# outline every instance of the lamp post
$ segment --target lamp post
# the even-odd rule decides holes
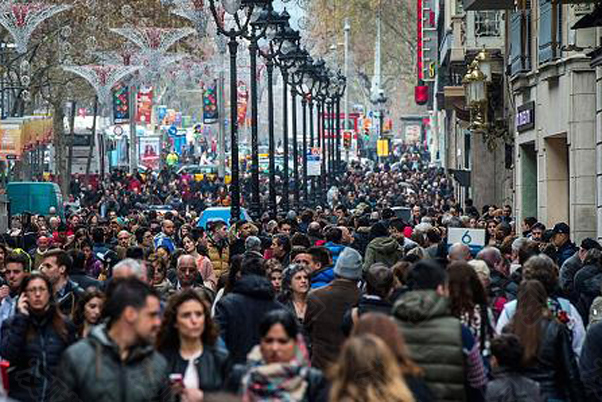
[[[237,108],[237,62],[238,38],[247,34],[254,8],[258,4],[264,2],[247,0],[234,0],[221,0],[220,2],[225,12],[234,17],[234,25],[229,28],[225,28],[225,22],[218,12],[216,5],[217,0],[210,0],[210,8],[219,33],[225,36],[229,39],[228,46],[230,57],[230,116],[231,138],[231,221],[232,225],[240,220],[240,200],[241,186],[239,176],[238,133]],[[241,12],[243,8],[247,8],[247,13]]]
[[[279,51],[276,59],[276,63],[280,70],[282,76],[283,96],[282,100],[283,116],[283,174],[282,187],[283,191],[282,196],[283,199],[282,208],[285,212],[289,210],[289,193],[290,188],[289,179],[289,147],[288,114],[288,91],[289,71],[295,68],[302,59],[302,55],[299,52],[298,45],[300,38],[299,33],[290,27],[287,20],[283,25],[281,31],[273,40],[278,42]],[[294,88],[292,88],[293,102],[292,101],[294,135],[293,140],[293,147],[296,148],[296,97]],[[293,153],[295,161],[294,164],[295,186],[297,178],[297,153],[295,149]]]
[[[294,204],[296,208],[301,207],[299,185],[299,161],[298,148],[297,111],[297,96],[302,95],[298,89],[300,75],[296,71],[302,68],[307,57],[307,53],[298,46],[293,51],[289,53],[290,58],[294,56],[296,61],[294,69],[289,71],[288,80],[288,84],[291,90],[291,99],[292,125],[291,127],[293,143],[293,192]]]
[[[375,101],[375,105],[377,112],[378,110],[379,118],[379,131],[378,136],[379,140],[383,140],[383,135],[384,115],[385,107],[387,100],[387,99],[384,94],[384,90],[380,89],[379,91],[379,95]]]
[[[276,13],[269,5],[261,14],[265,14],[265,18],[260,18],[251,25],[255,28],[263,29],[269,42],[259,53],[265,60],[268,84],[268,134],[269,156],[269,192],[268,205],[272,219],[276,218],[277,212],[275,158],[274,107],[273,84],[273,73],[276,59],[279,54],[281,42],[277,42],[273,40],[279,32],[280,33],[290,17],[286,11],[281,14]]]
[[[324,67],[322,67],[316,72],[319,83],[316,99],[318,103],[318,120],[319,124],[318,137],[318,144],[321,149],[321,169],[322,173],[320,176],[319,199],[321,203],[325,203],[326,199],[327,173],[327,158],[330,158],[329,152],[327,152],[326,139],[327,135],[326,124],[326,101],[328,98],[328,88],[330,83],[328,69]]]
[[[256,5],[261,5],[266,6],[251,25],[251,29],[247,31],[245,38],[250,42],[248,47],[250,58],[250,86],[251,108],[251,192],[250,213],[253,219],[257,221],[260,217],[261,211],[259,166],[258,133],[258,102],[257,79],[257,56],[259,48],[258,41],[265,36],[270,24],[269,18],[272,15],[271,0],[255,0]]]
[[[336,135],[336,158],[335,171],[337,175],[343,173],[341,170],[341,127],[340,123],[341,107],[341,100],[343,96],[347,96],[346,93],[347,80],[346,76],[339,72],[337,75],[337,83],[335,87],[336,94],[335,111]],[[345,115],[345,123],[349,117],[348,118],[347,111]]]
[[[305,51],[304,54],[305,60],[295,72],[293,76],[293,82],[296,87],[296,92],[301,96],[302,112],[302,129],[303,133],[302,148],[302,156],[303,164],[302,173],[303,195],[303,204],[305,207],[309,206],[308,181],[307,161],[308,141],[308,103],[311,103],[311,98],[316,82],[313,78],[313,73],[314,69],[313,60]],[[310,114],[309,123],[312,124],[313,120],[311,114],[312,108],[310,108]],[[309,129],[313,132],[313,128]]]

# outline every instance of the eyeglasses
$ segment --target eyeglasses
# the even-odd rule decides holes
[[[25,290],[26,293],[30,295],[35,294],[42,294],[48,292],[48,289],[45,287],[33,287],[35,288],[30,288]]]

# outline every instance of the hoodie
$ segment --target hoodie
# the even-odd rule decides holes
[[[365,258],[363,268],[365,272],[371,265],[377,263],[383,263],[390,267],[402,259],[404,254],[402,246],[392,237],[377,237],[369,243],[366,249]]]

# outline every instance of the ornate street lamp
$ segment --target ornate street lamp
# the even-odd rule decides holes
[[[302,148],[303,170],[302,174],[303,192],[303,205],[307,207],[309,203],[307,167],[307,161],[308,143],[307,138],[308,130],[307,107],[311,100],[313,92],[318,81],[314,80],[314,63],[312,58],[306,53],[306,57],[305,61],[295,72],[293,79],[294,84],[296,87],[296,91],[302,98],[302,110],[303,116],[302,120],[303,132]],[[310,107],[310,126],[313,122]],[[310,129],[313,137],[313,128]]]
[[[283,191],[282,195],[283,199],[282,208],[285,212],[289,210],[289,192],[290,188],[289,179],[289,147],[288,114],[288,91],[289,71],[293,72],[303,58],[298,49],[300,37],[299,33],[291,28],[287,21],[282,30],[277,35],[273,41],[279,43],[279,51],[276,60],[277,65],[280,69],[283,83],[283,99],[282,103],[283,113],[283,145],[284,153],[283,176],[282,185]],[[294,88],[290,90],[293,95],[293,122],[294,130],[293,145],[296,149],[296,110]],[[297,162],[294,162],[295,186],[297,178]],[[294,158],[297,158],[297,152],[293,151]]]
[[[327,158],[330,158],[330,154],[327,150],[326,135],[327,131],[326,126],[326,102],[328,99],[328,89],[330,84],[329,71],[326,67],[322,67],[317,72],[317,77],[319,80],[319,84],[316,95],[318,114],[318,143],[321,148],[322,156],[321,160],[322,164],[322,173],[320,177],[320,185],[319,198],[321,203],[326,203],[327,167]]]
[[[298,93],[299,78],[298,69],[302,68],[307,58],[307,53],[298,46],[296,48],[288,53],[286,57],[280,57],[281,62],[285,58],[292,58],[296,61],[289,72],[288,70],[288,84],[291,90],[291,97],[292,113],[291,115],[292,125],[291,129],[293,142],[292,146],[293,150],[293,195],[295,208],[301,207],[299,187],[299,155],[297,121],[297,96],[302,94]]]
[[[335,174],[338,175],[343,173],[341,167],[341,127],[340,123],[341,107],[341,100],[345,94],[347,85],[347,77],[345,76],[339,71],[337,75],[337,85],[334,87],[337,92],[335,105],[336,141],[336,155]],[[348,116],[345,116],[345,119],[348,119]]]
[[[240,198],[241,186],[239,175],[238,134],[237,103],[237,62],[238,38],[243,37],[248,34],[248,26],[254,16],[255,6],[262,5],[267,2],[257,0],[253,1],[249,0],[210,0],[210,8],[218,30],[218,33],[225,36],[229,39],[228,46],[230,57],[230,111],[231,145],[231,223],[233,224],[240,220]],[[218,11],[216,3],[219,3],[225,12],[233,17],[233,24],[229,27],[225,27],[225,19],[223,13]]]
[[[280,45],[284,43],[273,40],[284,28],[290,17],[286,11],[281,14],[276,13],[269,5],[262,13],[265,17],[259,18],[257,22],[252,23],[253,28],[264,29],[266,33],[267,45],[260,50],[260,54],[265,60],[268,84],[268,130],[269,162],[269,193],[268,204],[272,219],[276,218],[277,212],[276,187],[275,144],[274,119],[273,73],[276,59],[280,52]]]

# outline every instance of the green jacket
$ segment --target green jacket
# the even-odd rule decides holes
[[[390,267],[391,267],[403,258],[404,251],[402,246],[392,237],[377,237],[368,244],[365,255],[363,270],[366,271],[369,267],[375,263],[383,263]]]
[[[57,372],[57,382],[54,402],[58,401],[71,402],[77,401],[94,402],[146,402],[150,401],[163,402],[173,401],[173,397],[169,387],[167,364],[166,360],[151,346],[139,346],[134,348],[124,362],[120,359],[118,346],[108,337],[105,325],[94,327],[88,338],[81,340],[67,349],[64,353]]]
[[[417,365],[425,371],[425,381],[439,402],[460,402],[466,400],[464,376],[464,360],[461,323],[457,318],[451,316],[448,299],[439,295],[434,291],[427,290],[408,292],[400,297],[393,307],[393,314],[401,330],[407,344],[411,357]]]

